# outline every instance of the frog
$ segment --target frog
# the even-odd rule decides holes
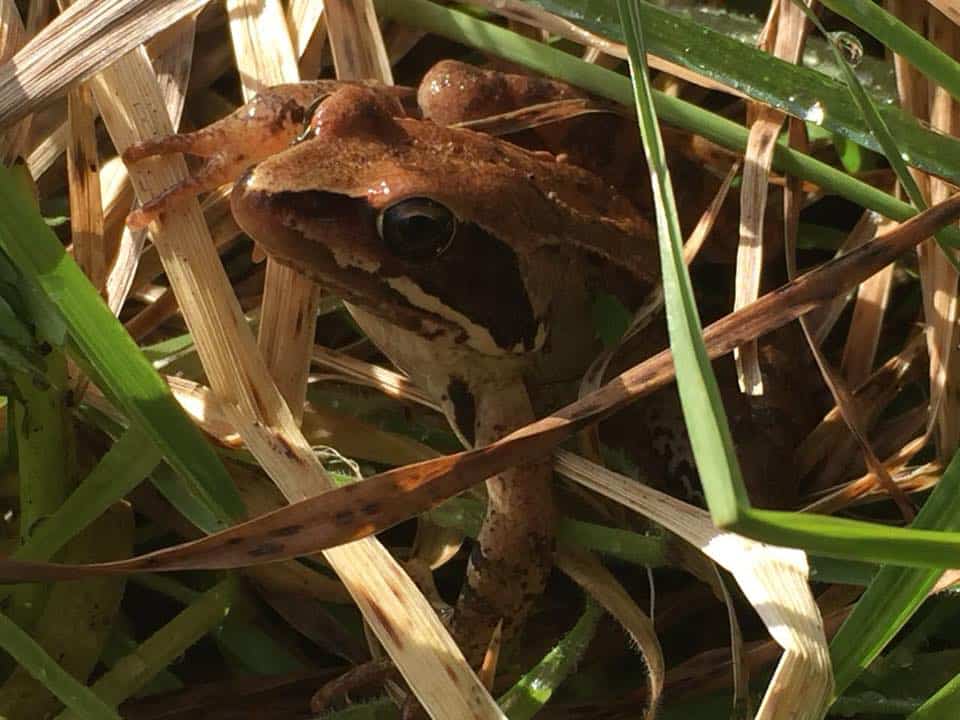
[[[383,354],[435,400],[465,447],[486,445],[545,414],[564,401],[601,346],[591,319],[591,302],[598,291],[613,295],[630,312],[659,292],[659,269],[654,230],[645,213],[601,176],[548,151],[529,147],[451,124],[466,114],[438,101],[442,84],[454,77],[449,64],[428,75],[417,92],[366,82],[319,81],[271,87],[228,117],[195,132],[149,140],[129,147],[123,158],[128,162],[179,151],[207,159],[205,164],[180,185],[145,203],[127,219],[132,228],[160,222],[182,199],[235,179],[230,202],[236,222],[270,258],[311,278],[340,297],[358,325]],[[508,640],[522,627],[551,572],[556,514],[549,461],[522,464],[486,480],[487,507],[450,625],[469,663],[478,665],[498,624]],[[559,88],[544,81],[515,91],[507,104],[529,103],[535,95],[555,96]]]

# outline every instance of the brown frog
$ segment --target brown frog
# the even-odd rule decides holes
[[[379,349],[441,405],[450,423],[466,444],[487,444],[550,409],[575,382],[599,349],[589,307],[595,291],[614,295],[628,309],[636,308],[657,288],[659,268],[652,228],[637,208],[598,176],[543,151],[530,151],[500,139],[424,119],[408,107],[412,92],[370,84],[321,82],[273,87],[226,119],[197,132],[143,143],[126,151],[126,160],[179,151],[210,158],[191,180],[148,203],[129,218],[133,226],[159,220],[179,197],[209,189],[243,172],[234,187],[231,203],[237,222],[273,259],[299,270],[341,296],[357,322]],[[477,664],[499,620],[508,638],[522,624],[534,599],[542,592],[552,564],[554,514],[549,463],[514,468],[487,481],[487,510],[451,627],[470,662]],[[419,95],[430,100],[429,75]]]

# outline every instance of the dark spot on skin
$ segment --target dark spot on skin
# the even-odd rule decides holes
[[[242,544],[245,542],[245,538],[241,537],[234,537],[227,539],[226,544],[229,546],[234,546]]]
[[[465,381],[459,378],[453,378],[447,388],[447,394],[454,411],[454,416],[458,429],[465,439],[472,445],[475,440],[476,406],[475,399]]]
[[[379,514],[381,508],[380,503],[374,502],[370,502],[363,505],[360,509],[363,514],[369,516],[373,516]]]
[[[296,535],[303,530],[303,526],[300,523],[272,529],[268,534],[272,537],[287,537]]]
[[[302,330],[304,322],[304,314],[302,306],[298,311],[295,321],[295,333],[299,334]]]
[[[265,542],[248,551],[248,555],[252,557],[267,557],[276,555],[283,551],[284,547],[283,543],[275,543]]]
[[[355,512],[352,510],[342,510],[334,514],[334,522],[338,525],[349,525],[353,523],[355,516]]]
[[[451,680],[455,682],[460,682],[456,672],[451,666],[444,664],[444,669],[446,673]]]

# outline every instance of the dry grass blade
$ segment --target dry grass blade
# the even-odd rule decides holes
[[[64,151],[69,135],[69,124],[64,122],[40,141],[27,155],[26,163],[32,177],[38,179],[43,175]]]
[[[895,268],[891,265],[863,283],[858,290],[853,312],[841,362],[841,367],[846,381],[853,387],[859,386],[868,378],[874,363],[883,322],[887,307]]]
[[[186,97],[192,62],[196,24],[196,17],[187,16],[156,37],[148,47],[153,61],[153,66],[161,86],[166,106],[174,127],[179,128]]]
[[[709,206],[705,209],[700,219],[684,245],[684,261],[688,266],[696,258],[710,234],[725,202],[733,182],[741,171],[742,161],[738,160],[730,166],[728,171]]]
[[[312,281],[288,267],[281,266],[272,260],[267,260],[258,344],[273,378],[298,423],[302,417],[318,296],[317,289]],[[230,31],[245,102],[249,101],[261,90],[270,86],[299,80],[297,61],[279,0],[230,0],[227,4]]]
[[[176,292],[210,381],[230,420],[270,476],[289,500],[298,500],[332,487],[268,374],[211,242],[197,204],[191,200],[154,230],[156,244],[172,287]],[[393,559],[374,538],[326,551],[326,556],[425,707],[436,717],[480,718],[501,717],[496,705],[479,683],[427,602]],[[95,80],[95,90],[102,115],[117,148],[121,151],[137,140],[171,133],[172,129],[162,109],[162,95],[145,53],[140,49],[120,59]],[[140,198],[152,197],[186,177],[185,161],[179,157],[140,163],[130,174]],[[408,642],[405,632],[414,626],[419,629],[415,643]]]
[[[820,308],[813,311],[809,316],[810,329],[816,342],[821,344],[833,328],[849,301],[847,294],[841,294]],[[851,232],[847,236],[837,252],[838,257],[872,239],[877,235],[878,229],[885,219],[877,213],[868,210],[863,213]]]
[[[801,317],[799,322],[809,349],[845,423],[858,446],[866,464],[877,481],[893,498],[905,520],[912,521],[916,511],[903,491],[896,485],[886,468],[877,457],[867,437],[866,426],[853,395],[844,379],[835,372],[815,340],[807,318]],[[796,273],[795,260],[796,240],[798,232],[802,195],[802,186],[797,180],[789,178],[784,201],[784,218],[788,277],[793,278]],[[789,138],[791,146],[807,151],[807,142],[805,128],[797,119],[791,118],[789,126]],[[891,270],[890,266],[867,280],[875,282]]]
[[[931,238],[917,249],[925,320],[928,328],[929,380],[930,385],[931,423],[939,422],[940,413],[939,408],[947,391],[947,371],[952,348],[952,340],[956,316],[957,272]],[[931,91],[935,92],[924,75],[900,55],[894,55],[898,91],[902,106],[918,118],[927,117],[931,107]],[[928,18],[932,11],[929,6],[919,3],[906,3],[901,0],[888,0],[888,7],[912,28],[922,34]],[[932,199],[932,178],[911,168],[911,173],[924,198],[928,201]],[[949,96],[941,97],[938,119],[949,124]],[[950,453],[943,455],[944,449],[940,448],[941,458],[949,458]],[[949,192],[944,186],[939,193]]]
[[[907,342],[897,355],[893,356],[872,374],[870,378],[855,391],[855,401],[862,420],[868,427],[899,391],[915,371],[916,363],[924,348],[924,337],[918,333]],[[841,456],[839,462],[833,463],[833,468],[846,468],[848,452],[843,446],[849,439],[839,409],[834,407],[825,414],[824,418],[802,443],[794,455],[800,477],[806,475],[821,461]],[[831,473],[836,474],[841,470],[834,469]]]
[[[927,0],[927,2],[949,18],[953,23],[960,23],[960,0]]]
[[[326,35],[324,3],[317,0],[291,0],[287,5],[287,23],[294,51],[300,62],[300,72],[302,77],[313,77],[319,69],[319,57],[325,43]]]
[[[716,529],[707,512],[591,463],[569,452],[559,452],[557,469],[569,478],[650,518],[699,548],[706,555],[733,574],[747,598],[763,620],[771,635],[785,651],[757,714],[757,719],[792,718],[821,719],[833,689],[833,679],[822,619],[807,582],[808,570],[805,554],[801,551],[767,545]]]
[[[960,445],[960,397],[956,391],[960,382],[960,358],[954,346],[957,333],[957,295],[958,279],[956,269],[941,252],[934,252],[935,262],[934,296],[931,306],[936,315],[933,322],[931,344],[938,344],[938,367],[934,367],[931,357],[931,388],[939,391],[940,395],[931,394],[931,407],[936,408],[936,421],[938,428],[938,450],[941,461],[950,458]],[[942,87],[936,85],[933,89],[930,117],[931,127],[947,135],[956,136],[960,133],[960,108],[949,93]],[[930,12],[929,37],[936,46],[955,58],[960,52],[960,31],[954,23],[945,19],[936,12]],[[930,198],[933,203],[939,202],[951,192],[949,184],[937,178],[930,178]]]
[[[547,454],[573,433],[669,383],[675,377],[671,354],[665,351],[614,378],[597,391],[485,447],[388,471],[356,484],[304,500],[206,538],[111,565],[74,567],[0,561],[0,579],[62,579],[99,573],[249,566],[293,557],[353,542],[407,519],[505,469]],[[870,243],[803,276],[706,328],[703,338],[709,355],[715,358],[794,319],[867,278],[940,227],[960,217],[960,195],[956,195]],[[201,355],[218,363],[206,362],[212,383],[232,379],[235,384],[217,388],[229,421],[275,480],[314,480],[319,469],[312,454],[305,453],[303,438],[290,425],[289,415],[276,408],[271,420],[255,412],[264,406],[252,405],[249,397],[234,397],[250,382],[237,374],[239,370],[265,375],[262,367],[250,366],[256,356],[230,355],[226,345],[217,347],[216,357],[208,347]],[[273,386],[266,380],[258,388],[263,399],[279,403],[279,397],[262,394]],[[288,497],[301,489],[287,485],[283,488]],[[235,365],[220,366],[226,358],[234,358]],[[200,349],[204,335],[194,332]]]
[[[414,402],[439,412],[439,405],[411,382],[406,376],[389,369],[360,360],[339,352],[315,345],[312,352],[312,362],[337,372],[338,379],[357,382],[374,387],[388,396],[400,398]]]
[[[662,650],[651,619],[640,609],[620,583],[600,562],[596,557],[588,553],[560,549],[556,557],[556,565],[587,592],[619,622],[639,648],[647,665],[649,685],[649,701],[643,717],[649,720],[655,718],[664,683],[665,667]]]
[[[75,259],[95,287],[103,290],[107,277],[107,266],[114,252],[105,245],[103,208],[101,201],[100,168],[94,124],[95,115],[92,94],[86,85],[81,85],[70,91],[68,98],[68,115],[73,140],[67,148],[67,161],[70,207],[70,219]]]
[[[337,77],[341,79],[376,79],[386,84],[392,84],[392,71],[378,23],[372,0],[326,0],[327,30]]]
[[[737,254],[734,310],[738,309],[756,300],[760,290],[763,262],[763,228],[769,188],[768,180],[777,139],[785,118],[783,113],[772,108],[764,107],[759,109],[751,126],[745,155],[741,202],[740,240]],[[801,56],[807,32],[807,23],[805,13],[790,0],[779,0],[778,5],[770,11],[777,9],[776,36],[773,49],[774,56],[795,64]],[[763,385],[756,341],[735,350],[734,354],[741,391],[749,395],[763,395]],[[772,30],[773,24],[768,22],[767,28]]]
[[[73,5],[47,26],[10,60],[0,68],[0,127],[5,127],[31,113],[65,92],[76,83],[87,78],[185,16],[202,8],[208,0],[84,0]]]
[[[14,0],[0,0],[0,62],[6,62],[26,41],[26,33],[18,10]],[[4,165],[8,165],[15,160],[20,153],[22,143],[25,139],[26,131],[29,125],[25,122],[13,127],[0,134],[0,160]]]

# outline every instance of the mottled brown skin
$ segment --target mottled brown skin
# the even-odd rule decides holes
[[[576,380],[598,349],[588,308],[595,288],[618,294],[628,309],[637,306],[657,282],[658,265],[651,227],[632,205],[598,177],[575,166],[469,130],[448,128],[406,115],[395,90],[348,83],[335,89],[318,104],[302,140],[264,158],[249,156],[250,144],[273,148],[278,141],[261,139],[271,126],[288,141],[299,134],[290,118],[271,125],[261,118],[245,133],[242,107],[221,129],[216,124],[196,135],[215,140],[218,156],[259,160],[235,185],[231,203],[238,223],[276,260],[303,272],[343,297],[358,323],[382,351],[440,403],[455,430],[466,443],[488,444],[547,410],[543,403],[557,401],[553,387]],[[554,515],[548,463],[514,468],[487,481],[488,510],[474,551],[452,629],[470,662],[477,665],[496,624],[502,619],[506,638],[521,626],[535,598],[541,594],[552,564]],[[377,232],[377,215],[403,198],[429,198],[453,212],[459,227],[449,247],[438,258],[413,263],[391,253]],[[283,101],[272,101],[287,119],[313,104],[308,92],[283,90]],[[147,210],[162,215],[170,200],[161,200]],[[167,151],[174,141],[159,141],[149,151]],[[191,152],[189,140],[180,139],[173,149]],[[236,160],[217,162],[235,168]]]

